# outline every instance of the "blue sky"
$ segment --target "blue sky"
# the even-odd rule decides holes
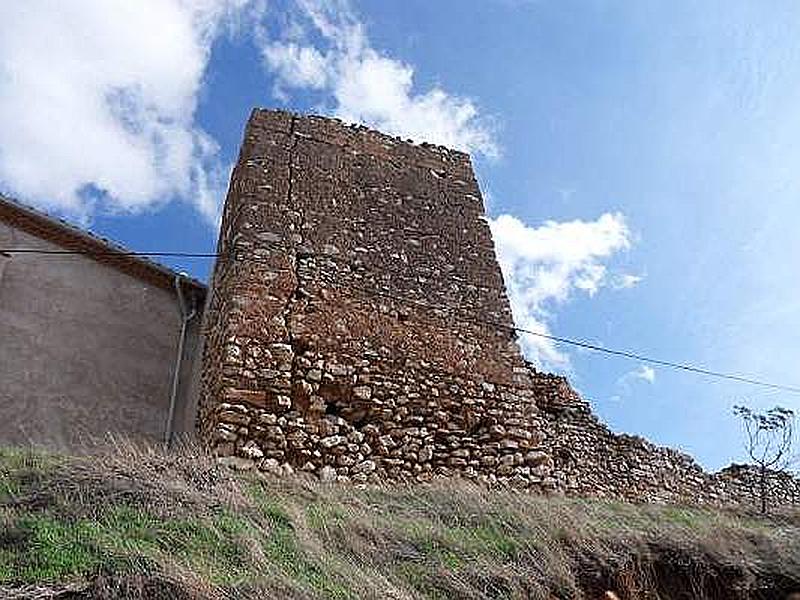
[[[0,190],[77,221],[136,250],[210,251],[216,242],[215,219],[245,121],[253,105],[339,115],[410,137],[455,145],[473,152],[518,322],[541,331],[793,385],[800,384],[800,234],[800,147],[800,5],[795,2],[475,0],[323,2],[312,0],[149,0],[136,3],[97,1],[53,4],[35,0],[0,5]],[[800,411],[800,396],[730,383],[528,340],[522,341],[530,358],[565,372],[610,426],[688,451],[711,469],[742,458],[739,428],[729,408],[742,401],[764,409],[779,403]],[[184,260],[171,265],[206,278],[210,261]]]

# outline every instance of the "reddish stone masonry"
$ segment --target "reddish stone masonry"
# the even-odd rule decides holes
[[[226,202],[206,326],[207,335],[199,425],[204,442],[235,465],[284,472],[300,469],[318,473],[323,479],[425,479],[454,472],[491,481],[504,480],[546,488],[553,486],[550,458],[541,450],[542,434],[530,376],[514,338],[510,310],[479,191],[467,154],[429,145],[415,145],[372,131],[327,119],[257,109],[251,116]]]

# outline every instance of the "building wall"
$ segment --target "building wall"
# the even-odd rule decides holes
[[[480,195],[467,155],[437,147],[411,144],[362,128],[346,126],[333,120],[256,110],[250,120],[226,202],[208,313],[201,420],[204,440],[218,452],[271,470],[286,465],[336,477],[364,479],[371,474],[423,478],[456,470],[477,476],[511,478],[546,487],[549,480],[538,445],[537,416],[528,373],[514,337],[510,310]]]
[[[58,257],[17,254],[12,257],[0,257],[0,444],[37,444],[59,449],[80,449],[87,440],[115,433],[158,442],[163,439],[180,323],[176,294],[81,256]],[[195,408],[187,403],[194,355],[198,341],[199,317],[190,330],[183,369],[176,425],[178,432],[193,432]],[[10,224],[0,221],[0,246],[60,250],[59,246],[12,228]]]

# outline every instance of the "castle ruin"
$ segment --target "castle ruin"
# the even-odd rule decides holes
[[[416,145],[368,129],[325,118],[300,116],[278,111],[256,110],[251,116],[225,204],[216,265],[205,317],[205,347],[198,423],[201,439],[223,462],[240,469],[256,468],[277,474],[304,471],[329,481],[425,480],[450,475],[574,495],[669,503],[752,504],[755,493],[754,472],[737,466],[709,475],[689,456],[635,436],[613,434],[561,377],[538,372],[525,362],[516,342],[510,308],[479,192],[468,155],[429,144]],[[775,473],[775,503],[792,504],[800,500],[800,481]]]
[[[281,474],[303,471],[327,481],[421,481],[449,475],[549,492],[647,502],[756,505],[760,475],[750,467],[733,465],[717,473],[706,473],[689,455],[608,429],[563,377],[539,372],[526,364],[516,343],[511,314],[480,195],[467,155],[436,146],[418,145],[329,119],[256,109],[250,119],[225,204],[216,265],[210,288],[94,235],[0,196],[0,350],[0,443],[41,445],[61,449],[81,449],[84,441],[112,434],[157,444],[198,433],[201,443],[232,467]],[[786,473],[770,473],[771,505],[800,503],[800,480]],[[70,260],[42,260],[36,253],[71,255]]]
[[[489,479],[514,478],[529,485],[551,486],[549,457],[538,448],[542,437],[531,377],[515,341],[510,310],[479,191],[467,154],[428,145],[413,145],[370,130],[322,118],[259,110],[251,116],[225,206],[208,320],[200,416],[201,438],[218,453],[239,461],[256,460],[271,470],[283,465],[320,474],[324,478],[366,480],[379,477],[424,479],[455,470]]]

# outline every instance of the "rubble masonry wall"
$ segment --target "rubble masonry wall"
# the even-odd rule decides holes
[[[243,468],[311,471],[326,479],[425,478],[457,472],[489,481],[511,479],[524,486],[552,486],[550,459],[540,449],[542,434],[530,376],[515,341],[510,310],[479,191],[468,155],[433,146],[412,144],[368,130],[317,117],[303,117],[275,111],[255,111],[250,119],[226,203],[206,325],[207,337],[199,424],[204,441],[218,453]]]

